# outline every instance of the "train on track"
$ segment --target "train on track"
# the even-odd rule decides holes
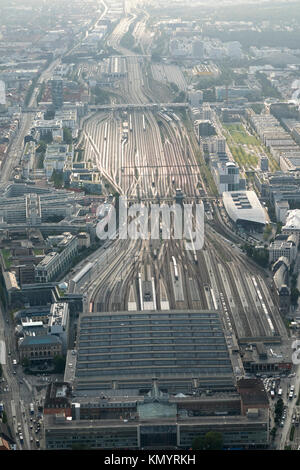
[[[172,256],[172,261],[174,270],[174,274],[175,280],[178,280],[179,279],[178,270],[177,264],[176,260],[174,256]]]
[[[169,123],[170,122],[172,121],[171,117],[170,117],[166,114],[162,112],[158,112],[157,115],[164,120]]]
[[[94,263],[88,262],[69,282],[69,288],[70,292],[74,292],[76,287],[86,279],[87,279],[88,276],[90,272],[94,265]]]

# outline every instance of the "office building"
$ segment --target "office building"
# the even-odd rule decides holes
[[[49,282],[56,278],[60,274],[64,272],[70,266],[73,261],[74,256],[76,256],[78,249],[78,244],[77,237],[70,234],[71,233],[65,233],[63,240],[60,241],[57,246],[58,251],[54,251],[47,254],[43,260],[39,264],[35,266],[35,276],[36,282],[40,282],[44,283]]]
[[[46,449],[72,449],[75,443],[94,449],[107,449],[111,448],[128,449],[190,449],[195,436],[202,436],[212,430],[222,433],[224,449],[240,448],[244,449],[267,448],[269,443],[269,408],[267,395],[260,380],[253,381],[243,380],[234,391],[221,394],[213,392],[199,395],[171,394],[158,388],[157,380],[153,379],[149,390],[142,393],[138,390],[126,389],[118,392],[112,389],[101,392],[92,391],[73,395],[66,382],[48,385],[45,403],[45,435]]]
[[[275,208],[276,220],[277,222],[281,222],[284,225],[286,221],[287,215],[290,207],[289,206],[289,202],[286,200],[275,200],[274,203]]]
[[[69,308],[68,303],[64,302],[56,302],[51,305],[50,313],[48,321],[48,334],[56,336],[60,338],[62,345],[62,350],[63,354],[66,354],[68,347],[69,323]]]
[[[51,178],[54,170],[58,171],[62,171],[66,163],[72,163],[74,156],[73,146],[65,144],[48,144],[46,150],[44,161],[44,167],[47,178]]]
[[[58,78],[51,80],[51,88],[52,102],[53,106],[55,109],[59,109],[62,107],[63,103],[63,80],[59,78]]]
[[[200,59],[204,57],[204,45],[203,41],[199,40],[195,40],[192,45],[192,55],[194,58],[198,58]]]
[[[261,171],[266,172],[269,170],[269,160],[267,156],[262,155],[261,157],[260,155],[260,167]]]
[[[290,264],[296,259],[297,253],[297,248],[298,244],[297,237],[294,233],[290,235],[284,235],[276,237],[274,241],[270,244],[269,249],[269,263],[273,263],[283,256],[288,259]]]

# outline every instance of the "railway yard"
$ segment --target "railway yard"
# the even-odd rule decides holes
[[[184,240],[162,240],[161,233],[159,239],[133,240],[108,240],[102,253],[76,281],[74,291],[85,293],[85,312],[188,309],[192,310],[207,309],[220,311],[226,332],[230,335],[234,334],[241,342],[281,339],[287,339],[288,335],[279,311],[276,298],[271,289],[265,272],[248,261],[238,245],[232,243],[234,235],[229,232],[219,214],[217,198],[213,197],[204,183],[191,140],[179,112],[164,108],[157,112],[145,110],[115,110],[93,113],[84,121],[83,134],[86,161],[92,161],[98,168],[113,190],[126,197],[131,202],[142,202],[147,206],[152,202],[174,203],[175,188],[181,188],[186,202],[201,201],[199,187],[210,205],[210,212],[205,214],[205,242],[202,250],[186,250]],[[151,103],[156,101],[149,86],[145,72],[145,57],[136,55],[120,46],[119,42],[135,18],[131,15],[120,22],[110,37],[108,43],[126,57],[127,76],[120,81],[119,92],[125,96],[120,102],[135,104]],[[133,29],[141,41],[143,26]],[[160,69],[156,68],[156,75],[165,73]]]

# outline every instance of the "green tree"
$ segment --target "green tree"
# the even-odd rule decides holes
[[[57,188],[62,188],[64,180],[62,171],[59,171],[54,169],[51,177],[51,181],[55,182],[54,183],[54,187]]]
[[[65,144],[72,144],[73,140],[72,133],[69,128],[65,127],[63,129],[63,140]]]
[[[1,363],[0,366],[0,379],[2,377],[3,371]]]
[[[284,407],[283,399],[279,398],[275,406],[275,423],[279,423],[281,419]]]
[[[202,450],[204,449],[204,445],[205,441],[204,437],[200,436],[198,436],[193,440],[192,445],[192,450]]]
[[[193,440],[192,447],[193,450],[222,450],[223,448],[223,437],[221,433],[213,431],[211,431],[207,433],[204,437],[198,436]]]
[[[3,424],[6,424],[7,422],[7,416],[5,412],[6,411],[3,411],[2,416],[2,420]]]
[[[300,293],[298,289],[295,287],[294,286],[291,290],[291,296],[290,294],[291,304],[293,305],[297,305],[298,299]]]
[[[30,365],[30,360],[26,357],[24,357],[22,361],[22,365],[24,368],[28,368]]]
[[[37,148],[36,152],[39,153],[44,153],[46,152],[47,144],[46,142],[42,141],[40,141],[39,146]]]
[[[57,355],[55,355],[53,359],[54,366],[56,374],[57,373],[63,373],[65,369],[66,360],[65,356]]]

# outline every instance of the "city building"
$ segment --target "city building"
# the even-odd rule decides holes
[[[290,264],[296,259],[298,242],[296,235],[292,234],[293,235],[289,235],[276,237],[274,241],[270,244],[269,249],[269,263],[273,263],[282,256],[288,259]]]
[[[203,92],[200,90],[193,90],[188,92],[188,100],[192,108],[193,107],[199,107],[203,100]]]
[[[55,279],[58,275],[62,273],[72,264],[74,256],[76,256],[78,249],[78,244],[77,237],[67,232],[64,236],[63,240],[60,241],[57,246],[58,251],[54,251],[46,255],[42,261],[37,265],[35,267],[35,276],[36,282],[46,283]]]
[[[262,155],[261,157],[260,155],[260,167],[261,171],[265,172],[269,171],[269,160],[267,156]]]
[[[51,178],[54,170],[58,171],[62,171],[66,163],[72,163],[74,156],[73,146],[65,144],[48,144],[46,150],[44,161],[44,167],[47,178]]]
[[[275,200],[274,202],[276,218],[277,222],[281,222],[283,225],[285,224],[289,209],[290,209],[289,202],[286,200]]]
[[[140,392],[136,389],[111,390],[99,391],[93,390],[71,395],[66,383],[48,385],[45,404],[45,435],[46,449],[72,449],[76,443],[92,449],[102,448],[137,449],[190,449],[194,438],[203,435],[212,430],[222,433],[224,449],[240,448],[244,449],[267,448],[269,443],[269,408],[267,395],[260,380],[247,384],[247,379],[238,384],[237,390],[226,393],[208,391],[203,394],[190,395],[183,393],[168,393],[158,387],[157,380],[153,379],[148,391]]]
[[[192,56],[200,59],[204,57],[204,45],[203,41],[199,40],[195,40],[192,45]]]
[[[211,159],[211,168],[213,177],[219,193],[221,195],[225,192],[238,191],[243,188],[240,185],[240,177],[239,168],[236,163],[232,161],[228,161],[227,157],[225,161],[221,161],[218,157],[217,159]]]
[[[253,228],[255,227],[261,231],[267,222],[267,216],[265,211],[258,199],[256,193],[253,191],[241,191],[237,192],[223,192],[223,201],[225,209],[227,213],[231,220],[238,224]]]
[[[299,208],[294,210],[289,210],[287,214],[286,221],[285,225],[282,228],[282,233],[290,235],[291,234],[296,234],[297,238],[297,243],[299,243],[300,227],[300,212]]]
[[[290,298],[289,277],[289,273],[290,265],[289,261],[286,257],[282,256],[273,264],[272,268],[273,280],[278,296],[279,302],[279,306],[282,313],[288,313],[290,308]]]
[[[63,80],[60,78],[56,78],[51,80],[51,88],[52,102],[53,106],[55,109],[59,109],[62,107],[63,103]]]
[[[64,302],[56,302],[51,305],[50,313],[48,321],[48,334],[57,336],[61,339],[62,345],[62,350],[63,354],[66,354],[68,347],[69,325],[69,308],[68,303]]]
[[[18,347],[20,362],[22,362],[24,358],[28,359],[32,362],[40,361],[51,360],[57,355],[62,355],[62,344],[61,339],[54,335],[50,335],[45,334],[41,335],[27,335],[23,338],[19,338]]]

